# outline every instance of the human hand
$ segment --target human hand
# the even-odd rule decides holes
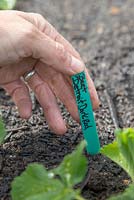
[[[85,70],[92,101],[94,109],[97,108],[99,103],[97,94],[93,83],[79,55],[69,42],[64,39],[41,15],[32,13],[27,13],[16,11],[0,11],[0,36],[1,40],[0,49],[0,84],[12,97],[18,108],[21,118],[28,118],[31,116],[32,108],[28,85],[34,92],[38,100],[44,111],[46,119],[51,129],[58,134],[62,134],[66,132],[66,126],[57,104],[56,97],[62,101],[70,113],[75,120],[79,121],[79,118],[72,87],[70,76]],[[22,79],[23,75],[32,70],[33,68],[36,72],[29,80],[27,85]]]

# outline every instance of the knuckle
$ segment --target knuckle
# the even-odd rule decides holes
[[[60,36],[56,30],[55,31],[55,37],[54,39],[57,43],[60,39]]]
[[[20,44],[21,48],[20,47],[20,52],[17,53],[22,57],[26,57],[31,56],[28,54],[31,54],[31,48],[33,45],[33,41],[37,40],[38,34],[36,29],[33,25],[29,25],[31,26],[25,27],[22,31],[22,33],[19,39],[18,43]]]
[[[50,24],[51,30],[51,35],[52,39],[56,42],[59,42],[60,38],[59,36],[60,36],[57,30],[51,25]]]
[[[53,40],[54,38],[54,33],[52,25],[50,24],[46,21],[44,24],[43,32],[48,36],[50,36]]]
[[[46,22],[45,18],[40,14],[31,12],[27,14],[30,16],[30,20],[32,23],[33,24],[40,30],[41,30],[41,32],[44,27],[46,23]]]
[[[64,47],[64,46],[56,42],[56,51],[58,58],[59,61],[65,63],[68,61],[68,57],[69,57],[67,52]]]
[[[37,31],[35,27],[33,26],[35,25],[30,25],[24,30],[23,35],[23,36],[25,40],[28,40],[31,39],[29,40],[34,39],[37,37]]]
[[[33,13],[37,16],[38,19],[43,19],[44,21],[44,18],[41,14],[37,13]]]
[[[44,105],[44,109],[46,113],[47,113],[51,110],[52,106],[50,102],[48,102]]]
[[[43,31],[42,30],[45,26],[46,25],[46,21],[42,15],[37,13],[38,14],[34,14],[34,18],[36,26],[40,29],[39,30]]]
[[[42,95],[43,87],[43,83],[41,83],[43,82],[39,83],[36,85],[35,85],[33,89],[35,93],[39,95],[40,97]]]

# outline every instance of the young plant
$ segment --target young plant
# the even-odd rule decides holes
[[[65,157],[60,165],[56,168],[52,170],[47,170],[40,164],[30,164],[24,172],[18,177],[16,177],[12,183],[12,188],[11,192],[12,200],[55,200],[85,200],[80,194],[80,189],[74,190],[74,186],[83,180],[87,170],[87,159],[82,153],[85,146],[85,140],[77,146],[76,150],[72,153],[66,156]],[[101,153],[109,158],[121,166],[130,176],[133,182],[125,191],[125,192],[114,197],[109,198],[109,200],[133,200],[134,182],[134,157],[133,153],[134,141],[134,128],[126,128],[128,129],[118,130],[115,132],[116,138],[114,142],[105,146],[101,148]],[[0,143],[2,143],[6,134],[5,128],[2,120],[0,117]]]
[[[4,124],[0,116],[0,145],[2,143],[5,137],[6,133]]]
[[[66,156],[65,157],[60,165],[56,169],[50,170],[46,170],[42,165],[38,164],[30,164],[24,172],[18,177],[16,177],[12,183],[12,190],[11,192],[12,200],[64,200],[74,200],[72,199],[79,200],[83,200],[85,199],[80,196],[80,189],[74,190],[74,185],[77,184],[82,181],[86,173],[87,169],[87,160],[84,155],[82,155],[83,150],[85,146],[85,142],[83,142],[79,145],[78,145],[76,150],[72,153]]]
[[[11,9],[15,6],[16,0],[0,0],[0,9],[4,10]]]
[[[128,173],[131,178],[133,183],[129,185],[129,186],[123,193],[119,194],[116,196],[109,198],[109,200],[133,200],[134,198],[133,194],[134,190],[134,155],[133,151],[134,147],[134,128],[128,128],[121,130],[117,130],[115,133],[116,137],[115,141],[110,144],[106,145],[105,146],[101,148],[101,153],[106,156],[108,157],[119,165]]]
[[[134,183],[134,128],[128,128],[121,130],[117,130],[115,133],[116,137],[115,141],[113,143],[106,145],[101,149],[101,153],[108,157],[119,165],[128,173]]]

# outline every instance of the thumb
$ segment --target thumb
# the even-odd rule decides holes
[[[64,73],[64,74],[73,75],[77,73],[79,73],[83,71],[85,66],[84,67],[84,63],[73,56],[66,50],[65,49],[63,45],[53,40],[43,33],[39,31],[38,32],[37,36],[34,39],[34,41],[32,40],[31,50],[33,58],[39,59],[42,62],[50,66],[51,66],[57,71]]]

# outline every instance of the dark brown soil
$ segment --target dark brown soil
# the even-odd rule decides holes
[[[79,51],[90,71],[90,73],[93,78],[102,104],[99,110],[95,112],[96,119],[100,137],[101,145],[111,142],[114,138],[114,129],[118,127],[134,127],[134,42],[134,0],[76,0],[19,0],[17,4],[16,9],[27,11],[40,13],[48,19]],[[72,151],[82,138],[81,128],[69,115],[62,104],[60,105],[64,118],[68,121],[69,127],[68,132],[62,137],[56,135],[49,130],[44,118],[42,110],[36,100],[34,103],[33,116],[27,121],[20,119],[16,109],[9,96],[1,89],[0,92],[0,106],[7,130],[7,136],[3,145],[0,146],[0,200],[10,200],[10,185],[13,178],[21,173],[30,162],[38,162],[43,164],[48,168],[52,168],[58,165],[62,160],[65,155]],[[124,190],[126,186],[126,183],[129,178],[125,172],[115,164],[101,155],[92,156],[88,156],[89,162],[89,178],[86,184],[80,184],[83,188],[82,193],[85,198],[92,200],[104,200],[111,195]]]

